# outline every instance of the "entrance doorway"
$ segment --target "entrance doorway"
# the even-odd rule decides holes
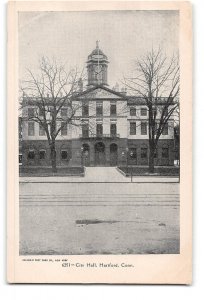
[[[110,147],[110,165],[113,166],[117,166],[118,158],[118,148],[117,144],[111,144]]]
[[[82,147],[83,147],[82,156],[82,165],[85,166],[89,166],[90,164],[90,148],[88,144],[83,144]]]
[[[95,144],[95,165],[105,165],[105,145],[101,142],[99,142]]]

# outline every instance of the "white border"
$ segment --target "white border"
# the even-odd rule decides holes
[[[2,299],[19,299],[23,300],[28,298],[32,300],[41,299],[66,299],[70,298],[79,299],[95,299],[97,294],[97,299],[123,299],[129,296],[136,297],[139,299],[150,299],[155,300],[176,298],[189,299],[201,299],[200,295],[203,294],[204,240],[203,230],[204,226],[204,220],[203,213],[204,209],[203,192],[203,176],[204,160],[203,151],[204,147],[203,128],[203,113],[204,109],[203,88],[203,76],[204,56],[204,37],[203,33],[204,23],[204,4],[203,0],[193,0],[194,36],[194,46],[195,50],[194,57],[195,62],[194,83],[194,91],[193,95],[194,107],[193,113],[194,119],[194,137],[193,141],[194,147],[194,171],[193,175],[194,189],[194,262],[194,278],[192,287],[176,286],[167,286],[163,287],[157,286],[134,286],[129,287],[125,286],[114,287],[104,286],[51,286],[21,286],[11,286],[6,283],[5,265],[6,255],[5,249],[6,239],[6,211],[5,203],[6,191],[5,185],[6,165],[5,161],[6,157],[6,142],[5,131],[6,115],[5,117],[6,101],[5,71],[6,67],[6,27],[5,23],[6,17],[5,5],[6,1],[2,0],[1,3],[0,18],[2,26],[0,26],[1,41],[3,41],[3,45],[0,49],[1,53],[0,59],[1,63],[0,82],[1,86],[0,90],[2,103],[0,113],[0,123],[2,135],[2,147],[0,147],[0,154],[1,176],[0,180],[1,190],[1,233],[0,261],[1,265],[1,281],[0,294]]]

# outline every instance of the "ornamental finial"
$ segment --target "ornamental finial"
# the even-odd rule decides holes
[[[101,41],[97,40],[96,43],[96,47],[98,50],[99,46],[99,42]]]

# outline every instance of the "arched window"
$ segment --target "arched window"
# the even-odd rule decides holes
[[[28,152],[28,158],[29,160],[33,160],[35,157],[35,151],[32,149],[31,148]]]
[[[61,159],[63,160],[67,160],[68,158],[68,151],[66,150],[61,150]]]
[[[39,158],[40,160],[44,160],[46,157],[46,150],[42,149],[40,149],[39,152]]]
[[[146,160],[147,156],[147,147],[142,147],[141,150],[141,158],[145,158]]]
[[[163,146],[162,149],[162,158],[169,158],[169,148],[167,146]]]

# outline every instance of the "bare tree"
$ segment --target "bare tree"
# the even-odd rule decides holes
[[[173,56],[169,59],[160,49],[156,51],[153,49],[143,57],[135,61],[135,75],[131,78],[125,78],[124,82],[126,86],[133,95],[143,98],[148,109],[148,123],[149,145],[149,172],[154,174],[154,157],[156,153],[159,139],[163,131],[169,120],[178,107],[179,103],[178,99],[179,93],[179,66],[178,57]]]
[[[69,124],[79,126],[79,122],[77,120],[76,114],[82,103],[74,104],[72,102],[73,97],[79,90],[79,83],[82,79],[81,74],[75,69],[71,69],[68,73],[65,69],[64,65],[58,65],[54,58],[52,61],[44,57],[40,60],[39,67],[39,74],[37,75],[30,70],[28,70],[29,79],[21,82],[21,90],[23,94],[21,105],[22,112],[26,106],[28,109],[28,114],[22,114],[23,121],[33,121],[39,124],[40,128],[44,131],[50,148],[52,171],[57,173],[56,158],[56,138],[65,127]],[[29,114],[29,108],[34,107]],[[65,114],[61,113],[65,107]]]

